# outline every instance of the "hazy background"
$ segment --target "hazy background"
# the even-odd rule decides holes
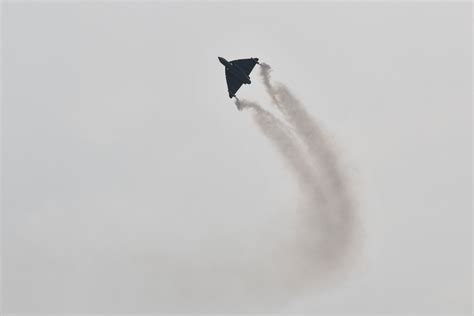
[[[7,312],[85,312],[232,311],[234,307],[283,312],[360,313],[469,313],[471,309],[471,5],[467,3],[229,3],[54,3],[5,3],[2,7],[2,309]],[[276,236],[292,233],[298,194],[295,180],[247,113],[238,112],[227,94],[223,67],[216,56],[230,59],[257,57],[273,66],[273,78],[290,86],[337,143],[358,201],[362,233],[357,260],[336,280],[296,292],[268,294],[279,302],[261,302],[231,291],[233,283],[246,282],[261,286],[246,267],[270,268],[277,263],[265,252]],[[243,87],[237,95],[268,104],[268,100],[255,72],[252,85]],[[220,297],[204,296],[219,291]]]

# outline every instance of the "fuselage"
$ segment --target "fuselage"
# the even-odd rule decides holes
[[[236,65],[233,65],[233,64],[222,57],[218,57],[219,61],[225,66],[227,71],[228,71],[233,75],[240,79],[243,83],[248,84],[252,83],[251,82],[249,76],[245,74],[245,73],[241,68]]]

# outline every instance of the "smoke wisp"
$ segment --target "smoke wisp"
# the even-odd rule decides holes
[[[273,105],[283,115],[283,120],[279,119],[269,111],[263,109],[259,104],[245,100],[236,101],[241,108],[253,110],[254,119],[257,125],[293,171],[301,192],[301,203],[300,207],[301,224],[298,228],[298,237],[295,241],[299,266],[306,280],[313,278],[319,280],[330,272],[344,265],[350,256],[354,240],[356,236],[356,218],[355,209],[348,182],[342,170],[337,152],[329,139],[324,133],[318,123],[309,115],[304,106],[285,85],[278,83],[273,83],[270,76],[271,68],[268,64],[262,63],[260,73],[264,85]]]

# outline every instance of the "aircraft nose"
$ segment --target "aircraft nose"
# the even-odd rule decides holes
[[[218,57],[219,60],[223,65],[225,60],[223,57]]]

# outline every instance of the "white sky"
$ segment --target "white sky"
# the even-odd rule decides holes
[[[290,231],[287,212],[295,209],[298,192],[291,174],[246,113],[239,113],[227,95],[223,68],[216,56],[230,59],[257,57],[273,66],[273,77],[289,86],[336,141],[356,191],[363,234],[357,261],[341,280],[287,295],[275,305],[261,309],[280,312],[365,313],[468,313],[471,309],[471,85],[471,3],[463,3],[249,3],[91,3],[61,4],[33,3],[5,3],[2,12],[2,144],[2,293],[5,312],[63,312],[210,311],[232,311],[236,302],[245,307],[255,305],[222,287],[220,297],[201,299],[214,291],[201,285],[214,276],[212,272],[181,275],[181,270],[212,263],[244,260],[237,267],[253,262],[251,255],[242,258],[237,245],[251,246],[257,237],[256,252],[268,241],[260,233],[267,230]],[[238,96],[269,104],[256,72],[251,75],[254,83],[239,90]],[[222,276],[224,284],[232,284],[235,271]],[[271,258],[255,264],[272,265]]]

